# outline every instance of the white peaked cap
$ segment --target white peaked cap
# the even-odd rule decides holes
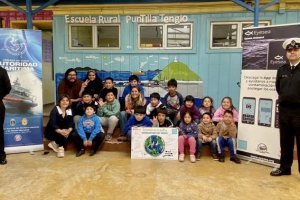
[[[290,49],[296,48],[300,48],[300,38],[290,38],[286,40],[285,40],[282,45],[282,46],[285,50]]]

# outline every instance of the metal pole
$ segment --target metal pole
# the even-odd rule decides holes
[[[26,13],[27,25],[27,29],[31,29],[33,28],[32,19],[32,0],[26,0]]]
[[[259,25],[259,2],[260,4],[259,0],[255,0],[254,11],[254,27],[258,27]]]

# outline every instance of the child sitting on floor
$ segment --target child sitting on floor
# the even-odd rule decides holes
[[[153,122],[153,127],[173,127],[173,123],[167,118],[167,108],[165,106],[161,105],[161,106],[157,108],[157,116],[155,117],[153,117],[152,124]]]
[[[183,119],[179,126],[179,137],[178,141],[179,149],[179,160],[180,162],[184,162],[184,148],[185,144],[188,144],[189,146],[190,152],[189,150],[190,156],[190,161],[193,163],[195,163],[196,159],[195,160],[196,143],[196,139],[198,134],[197,123],[192,120],[192,115],[190,112],[186,111],[183,116]]]
[[[210,113],[207,112],[202,115],[202,121],[198,126],[198,132],[197,149],[196,160],[200,160],[200,157],[203,145],[210,145],[210,150],[212,157],[214,160],[218,160],[218,158],[216,154],[217,149],[216,138],[217,136],[214,131],[215,127],[214,123],[212,122],[212,118]]]
[[[241,162],[240,160],[236,155],[236,145],[237,129],[235,124],[233,120],[233,112],[229,110],[225,110],[223,118],[223,120],[218,123],[215,129],[214,134],[214,135],[218,135],[217,139],[217,143],[219,155],[219,162],[225,162],[224,149],[225,146],[227,145],[229,149],[230,155],[230,160],[238,164],[242,163]]]
[[[164,97],[164,105],[166,105],[168,112],[168,117],[172,120],[173,124],[177,124],[178,119],[176,117],[178,113],[180,108],[183,103],[184,100],[182,95],[177,91],[177,81],[174,79],[170,79],[167,84],[168,88],[168,92]]]
[[[160,95],[157,93],[155,92],[150,95],[150,103],[147,105],[146,110],[146,114],[152,121],[153,117],[157,117],[157,108],[162,104],[160,100]]]
[[[105,136],[105,140],[109,141],[113,138],[112,137],[114,130],[118,123],[120,114],[120,105],[119,101],[115,98],[113,90],[107,90],[106,93],[106,98],[105,96],[106,101],[105,102],[101,101],[99,101],[98,116],[100,117],[102,126],[108,126],[107,135]]]
[[[152,127],[152,123],[148,117],[146,115],[145,117],[146,111],[146,110],[144,106],[136,106],[134,109],[134,115],[129,118],[125,127],[123,131],[126,135],[128,139],[128,141],[131,141],[131,128],[134,127]]]
[[[232,111],[233,115],[233,120],[236,124],[237,126],[238,120],[238,115],[239,115],[237,110],[236,109],[233,105],[231,97],[226,96],[226,97],[223,98],[221,102],[221,106],[216,110],[212,119],[215,124],[216,124],[222,120],[225,112],[227,110]]]
[[[196,122],[198,124],[200,120],[200,112],[198,108],[196,107],[195,102],[195,98],[191,95],[187,95],[185,98],[184,103],[180,108],[179,112],[180,114],[178,118],[178,119],[183,120],[183,118],[184,114],[188,111],[190,114],[191,112],[192,121]]]
[[[96,108],[95,107],[91,105],[87,105],[85,109],[85,114],[80,118],[78,123],[78,127],[74,135],[74,139],[75,145],[77,150],[76,157],[78,157],[85,153],[85,149],[83,148],[91,147],[90,154],[88,155],[92,156],[96,153],[99,147],[102,143],[104,139],[105,136],[103,132],[101,132],[102,126],[101,128],[100,118],[95,114],[96,110]]]
[[[106,96],[107,92],[112,90],[115,97],[115,99],[117,99],[118,93],[118,89],[114,87],[114,81],[112,77],[107,77],[106,79],[105,77],[104,87],[101,91],[100,89],[99,100],[102,101],[106,101]]]
[[[92,94],[87,91],[84,91],[82,94],[82,100],[79,102],[78,102],[74,111],[75,114],[74,115],[73,120],[74,118],[75,129],[77,129],[77,125],[80,117],[84,115],[86,106],[89,105],[91,105],[95,107],[98,107],[98,103],[97,102],[93,100]]]
[[[202,120],[202,117],[204,113],[210,113],[211,117],[213,117],[216,110],[215,109],[213,105],[213,100],[210,96],[206,96],[202,99],[202,103],[199,109],[200,115],[201,115],[200,120]]]

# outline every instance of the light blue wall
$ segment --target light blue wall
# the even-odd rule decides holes
[[[193,50],[137,50],[137,23],[125,23],[124,16],[121,16],[121,50],[80,50],[72,51],[68,49],[68,27],[64,20],[64,16],[54,16],[53,20],[54,54],[54,67],[55,73],[63,73],[68,67],[83,67],[87,66],[101,70],[136,71],[141,62],[148,62],[144,67],[145,71],[149,70],[162,69],[176,58],[180,61],[186,64],[204,80],[204,95],[210,95],[215,101],[215,107],[219,107],[221,99],[225,96],[231,96],[236,107],[238,107],[239,99],[239,87],[237,83],[240,82],[241,66],[242,60],[241,49],[227,50],[209,50],[210,22],[214,21],[253,20],[253,14],[249,12],[235,13],[201,14],[189,15],[189,20],[194,22],[193,39]],[[266,12],[260,14],[260,20],[270,20],[272,25],[278,24],[295,23],[300,22],[300,11],[291,11],[281,14],[274,12]],[[94,56],[99,57],[96,59],[89,59],[85,56]],[[123,60],[123,62],[118,62],[118,60]],[[63,59],[65,56],[68,60]]]

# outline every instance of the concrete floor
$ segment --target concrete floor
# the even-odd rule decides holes
[[[55,153],[51,152],[45,156],[42,152],[36,152],[32,155],[28,153],[8,155],[8,164],[0,167],[0,200],[52,200],[59,199],[82,200],[117,199],[128,200],[132,199],[137,200],[162,200],[223,199],[240,199],[270,199],[274,200],[281,199],[287,200],[292,199],[300,199],[300,176],[297,170],[297,164],[293,165],[292,176],[278,177],[271,177],[269,174],[272,168],[242,160],[241,166],[231,162],[226,158],[225,164],[214,161],[208,156],[193,164],[186,158],[185,162],[156,160],[130,160],[130,153],[99,151],[95,156],[91,157],[86,154],[76,159],[73,151],[67,151],[65,158],[57,158]]]

